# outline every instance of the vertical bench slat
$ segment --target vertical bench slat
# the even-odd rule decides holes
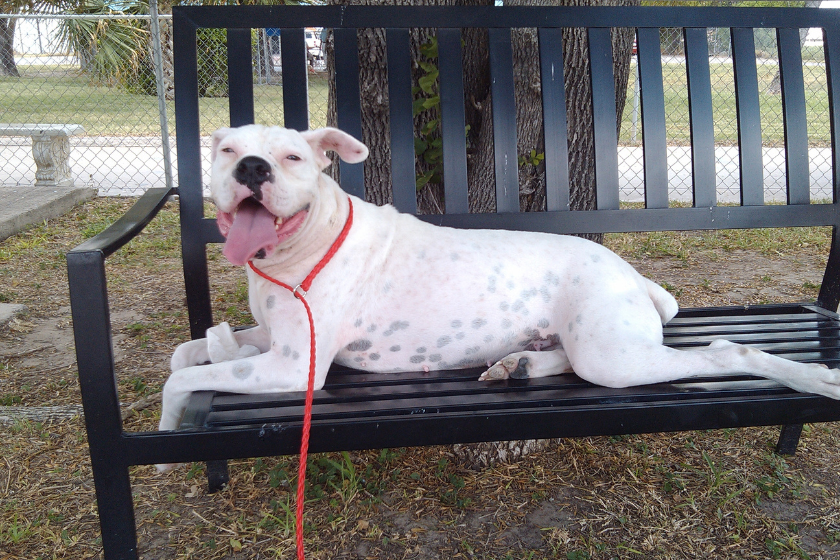
[[[511,30],[507,28],[493,28],[488,30],[489,38],[489,53],[491,84],[496,190],[496,212],[519,212],[518,156],[517,147],[516,111],[513,76],[513,58],[511,42]]]
[[[777,42],[779,57],[785,138],[786,168],[788,197],[788,204],[810,204],[810,188],[807,121],[799,28],[778,28],[777,33]]]
[[[283,93],[284,127],[301,131],[309,129],[308,76],[306,54],[305,29],[282,29],[281,34],[281,56],[283,71]]]
[[[659,28],[637,28],[637,51],[639,88],[641,96],[641,109],[643,141],[645,204],[646,208],[667,208],[669,204],[668,195],[667,144],[664,93],[662,75],[660,32]]]
[[[734,78],[738,127],[739,163],[742,205],[764,205],[764,188],[761,120],[755,49],[754,32],[752,28],[731,28],[733,54]]]
[[[825,28],[823,34],[824,55],[826,66],[826,74],[830,119],[832,166],[832,177],[833,195],[832,202],[836,203],[840,198],[840,161],[838,161],[838,145],[840,129],[840,44],[840,28]]]
[[[179,203],[182,224],[201,224],[204,213],[203,204],[202,169],[200,143],[200,131],[196,31],[181,15],[181,25],[174,25],[173,42],[175,56],[174,65],[180,70],[174,74],[176,122],[176,140],[179,157],[178,164]],[[191,338],[200,338],[206,336],[206,329],[212,326],[212,313],[205,244],[208,240],[200,227],[181,227],[181,239],[187,301]]]
[[[619,209],[619,200],[615,83],[614,78],[611,33],[610,28],[587,28],[591,79],[595,159],[596,200],[598,209]]]
[[[444,185],[445,191],[445,209],[447,214],[456,213],[468,213],[469,209],[468,202],[466,152],[465,118],[461,29],[438,29],[437,36],[439,48],[439,70],[441,105]]]
[[[251,57],[251,29],[227,29],[228,45],[228,72],[229,94],[230,126],[235,127],[254,123],[253,75]]]
[[[694,202],[694,207],[711,207],[716,205],[716,165],[709,57],[707,34],[707,28],[685,28],[684,32],[687,79],[692,150],[692,167]]]
[[[417,209],[413,115],[412,98],[412,84],[410,46],[410,34],[408,29],[386,29],[386,36],[388,84],[389,92],[391,168],[394,207],[403,212],[416,215]]]
[[[570,210],[569,189],[568,138],[563,55],[562,44],[562,28],[540,28],[539,33],[540,65],[543,113],[545,159],[546,206],[547,211],[561,211]]]
[[[840,170],[838,170],[838,133],[840,129],[840,31],[837,27],[825,28],[823,34],[824,55],[826,64],[826,75],[831,129],[833,202],[836,204],[840,198]],[[819,305],[831,310],[837,310],[840,299],[840,229],[834,226],[832,234],[832,244],[826,268],[817,301]]]
[[[336,107],[337,115],[337,127],[363,142],[362,132],[357,29],[353,28],[336,28],[334,34]],[[365,196],[363,163],[353,164],[341,161],[339,165],[340,181],[343,191],[363,199]]]

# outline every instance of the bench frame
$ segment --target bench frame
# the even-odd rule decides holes
[[[335,35],[338,127],[362,138],[356,42],[357,28],[386,27],[391,125],[392,176],[412,179],[394,183],[393,200],[401,211],[416,213],[408,28],[438,28],[447,214],[420,218],[448,226],[519,229],[565,233],[590,233],[769,227],[832,226],[834,238],[817,303],[684,310],[666,327],[666,343],[675,346],[703,345],[720,335],[798,360],[840,364],[840,246],[840,168],[835,154],[833,169],[835,192],[830,204],[810,204],[807,165],[807,129],[798,28],[823,27],[833,149],[840,124],[840,14],[833,10],[748,8],[536,7],[174,7],[173,11],[179,188],[150,190],[112,227],[67,254],[79,373],[106,559],[138,557],[129,473],[131,465],[215,460],[208,476],[224,481],[226,459],[298,453],[303,394],[243,396],[194,393],[180,431],[129,433],[123,430],[114,366],[104,259],[137,235],[173,195],[179,195],[183,258],[192,337],[199,338],[212,323],[205,244],[222,241],[214,221],[203,217],[195,31],[202,27],[228,27],[231,126],[254,122],[251,27],[282,27],[285,126],[304,130],[308,125],[304,27],[332,28]],[[481,384],[474,370],[388,375],[374,375],[336,368],[315,397],[310,448],[313,452],[522,439],[572,437],[770,425],[783,425],[779,451],[794,452],[803,423],[840,420],[839,403],[746,376],[729,380],[703,379],[618,390],[593,386],[571,376]],[[593,90],[597,211],[570,212],[566,128],[546,125],[545,156],[549,207],[545,212],[519,213],[518,193],[497,181],[498,214],[467,213],[460,27],[489,27],[492,71],[501,88],[511,85],[510,27],[539,27],[541,39],[541,64],[563,64],[556,41],[561,27],[588,29]],[[609,27],[637,27],[646,174],[646,209],[620,210]],[[690,92],[695,204],[689,208],[668,208],[667,183],[653,180],[665,173],[665,138],[659,27],[683,27],[692,72]],[[714,141],[705,28],[728,27],[733,30],[742,177],[742,206],[716,206],[713,167]],[[788,205],[763,205],[761,141],[752,27],[778,27],[788,162]],[[504,168],[503,161],[517,162],[516,153],[500,160],[497,149],[516,135],[512,95],[494,91],[494,127],[497,151],[496,177],[516,177],[516,168]],[[564,83],[542,79],[544,114],[548,124],[565,123]],[[363,167],[341,162],[341,187],[364,197]]]

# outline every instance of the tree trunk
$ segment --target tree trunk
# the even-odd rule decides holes
[[[4,18],[0,20],[0,75],[16,77],[20,77],[14,58],[14,47],[13,43],[16,20],[14,19]]]
[[[495,210],[494,171],[492,144],[492,103],[489,80],[486,30],[466,29],[464,33],[464,81],[466,116],[469,133],[468,173],[470,211],[475,212],[491,212]],[[594,138],[592,132],[588,55],[585,29],[565,29],[563,35],[565,63],[571,187],[571,208],[575,210],[595,208],[594,173]],[[361,51],[369,54],[360,63],[360,80],[362,84],[363,139],[371,151],[365,173],[367,198],[378,204],[390,202],[390,149],[388,141],[389,128],[384,33],[380,30],[363,30],[358,33]],[[517,116],[518,156],[527,158],[532,152],[543,153],[543,140],[539,74],[538,40],[535,29],[519,29],[512,32]],[[620,126],[629,74],[634,29],[613,29],[614,65],[616,87],[617,131]],[[520,166],[520,208],[524,211],[545,210],[544,165],[526,163]],[[438,213],[443,206],[443,186],[430,181],[418,192],[418,211],[422,213]],[[622,5],[639,3],[634,0],[512,0],[506,5],[597,4]],[[431,35],[429,29],[415,33],[412,42],[414,60],[419,58],[419,48]],[[415,123],[415,136],[419,137],[422,126],[436,114],[419,115]],[[382,4],[381,0],[330,0],[342,4]],[[334,91],[330,91],[328,122],[335,123]],[[490,0],[462,0],[454,4],[488,4]],[[327,45],[328,72],[333,68],[332,47]],[[420,160],[417,171],[419,176],[428,170],[428,165]],[[425,4],[450,5],[454,2],[433,0]],[[405,0],[394,0],[395,5],[409,3]],[[420,72],[415,63],[415,74]]]

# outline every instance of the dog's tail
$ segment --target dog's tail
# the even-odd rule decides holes
[[[679,306],[676,300],[669,292],[659,285],[645,278],[648,293],[657,311],[661,318],[663,324],[665,324],[673,318],[679,310]]]

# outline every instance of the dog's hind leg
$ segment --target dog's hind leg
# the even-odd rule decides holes
[[[536,378],[572,372],[571,364],[565,351],[561,347],[552,350],[542,351],[526,351],[513,353],[497,362],[479,377],[479,381],[500,380],[511,378],[517,379]]]
[[[715,341],[704,349],[678,350],[652,343],[619,344],[614,339],[611,353],[597,352],[579,352],[570,357],[576,374],[584,379],[597,384],[617,388],[649,384],[702,376],[714,376],[725,377],[743,374],[755,375],[776,381],[801,392],[821,394],[835,399],[840,399],[840,370],[831,370],[818,364],[802,364],[778,357],[750,347],[722,340]]]

